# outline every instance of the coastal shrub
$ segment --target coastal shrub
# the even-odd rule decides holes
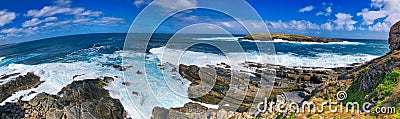
[[[373,96],[378,98],[378,102],[377,105],[371,110],[374,110],[379,107],[381,107],[385,104],[389,104],[394,105],[396,104],[396,101],[393,102],[389,101],[389,102],[385,100],[385,97],[392,97],[397,95],[392,95],[395,89],[396,91],[395,87],[398,87],[398,83],[400,78],[400,71],[396,71],[396,70],[391,73],[385,76],[379,80],[379,82],[383,82],[377,86],[371,94]],[[397,106],[396,110],[396,114],[394,114],[394,116],[400,116],[398,115]],[[373,112],[372,113],[373,115],[377,115]],[[397,118],[399,117],[395,117]]]
[[[359,80],[355,80],[352,85],[348,90],[348,95],[347,99],[344,100],[344,103],[351,102],[357,102],[360,104],[364,104],[365,100],[364,99],[367,94],[371,96],[370,98],[378,98],[378,104],[373,108],[382,107],[383,104],[388,103],[388,102],[384,100],[386,98],[384,97],[392,96],[393,92],[397,92],[393,90],[395,89],[393,88],[397,87],[400,77],[400,71],[395,70],[381,78],[377,81],[378,83],[377,87],[370,93],[368,93],[365,91],[359,91],[358,88],[361,84],[361,81]],[[358,79],[363,78],[364,74],[362,74]],[[397,101],[394,101],[393,103],[392,101],[392,105],[395,105]],[[400,95],[396,93],[395,95]],[[392,99],[395,100],[399,100],[397,99]]]
[[[396,107],[396,114],[394,114],[394,116],[396,119],[400,119],[400,106]]]
[[[396,70],[391,73],[387,75],[383,78],[380,79],[379,82],[384,82],[380,84],[379,84],[377,88],[374,90],[372,94],[375,96],[377,96],[379,98],[385,98],[387,96],[391,96],[393,88],[397,85],[400,78],[400,71],[396,71]]]

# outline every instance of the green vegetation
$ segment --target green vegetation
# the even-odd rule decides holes
[[[379,84],[377,88],[372,92],[372,95],[382,98],[386,97],[387,96],[391,96],[393,88],[397,85],[400,77],[400,72],[398,71],[393,71],[393,72],[388,75],[387,75],[383,78],[378,81],[384,83]]]
[[[396,114],[394,114],[394,116],[396,119],[400,119],[400,107],[396,107]]]
[[[400,71],[393,71],[393,72],[381,78],[377,81],[379,83],[377,87],[369,94],[372,97],[376,97],[380,100],[383,100],[385,97],[393,95],[392,94],[393,88],[398,84],[400,77]],[[349,87],[348,94],[348,98],[345,100],[344,101],[345,103],[350,102],[358,102],[359,104],[363,104],[364,102],[364,98],[368,93],[364,91],[359,91],[358,89],[360,86],[362,82],[360,80],[356,80],[350,88]],[[378,104],[379,106],[379,102],[383,104],[386,102],[379,101],[378,100]],[[363,75],[361,75],[359,79],[363,79]]]
[[[102,81],[99,81],[97,85],[98,87],[103,88],[107,85]]]

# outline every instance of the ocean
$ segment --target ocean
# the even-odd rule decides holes
[[[166,108],[175,107],[179,107],[190,101],[187,96],[187,88],[190,82],[180,77],[178,73],[171,71],[180,64],[192,64],[202,66],[209,65],[215,65],[222,62],[229,62],[230,66],[239,64],[241,60],[231,59],[226,59],[226,54],[238,54],[244,52],[237,52],[237,48],[227,46],[227,50],[221,50],[214,46],[205,43],[221,44],[226,44],[237,43],[238,39],[241,35],[235,35],[231,37],[224,35],[187,35],[177,38],[177,42],[171,43],[171,47],[167,47],[168,39],[173,36],[170,34],[154,34],[146,48],[146,52],[123,52],[126,34],[86,34],[51,38],[4,46],[0,46],[0,75],[15,73],[23,73],[32,72],[41,77],[41,80],[45,82],[35,88],[18,92],[0,104],[3,105],[7,102],[13,102],[17,99],[22,96],[22,100],[29,100],[39,93],[44,92],[55,95],[65,86],[76,80],[91,79],[107,77],[112,77],[116,80],[104,88],[110,91],[111,96],[120,100],[128,112],[130,116],[137,116],[150,117],[153,106],[161,106]],[[387,40],[353,39],[341,39],[346,42],[330,43],[292,42],[280,40],[276,40],[272,42],[256,42],[260,44],[267,43],[272,44],[275,58],[274,63],[278,65],[289,66],[322,67],[340,67],[349,65],[355,63],[363,63],[385,54],[389,51]],[[256,47],[255,41],[239,40],[239,43],[248,58],[247,61],[258,61],[257,55],[263,52],[263,48]],[[181,52],[182,48],[174,48],[173,46],[195,43],[193,42],[201,42],[203,43],[188,47],[186,52],[180,57],[171,57],[163,58],[169,53],[172,55]],[[133,39],[138,39],[137,44],[146,43],[141,34],[137,34]],[[126,71],[121,71],[115,68],[116,65],[132,66]],[[14,78],[10,78],[1,82],[0,85],[5,83]],[[161,60],[170,64],[160,64]],[[31,95],[27,95],[32,91],[36,92]],[[175,60],[179,60],[179,63],[174,63]],[[205,105],[211,107],[216,107],[213,105]],[[147,57],[140,57],[143,55]]]

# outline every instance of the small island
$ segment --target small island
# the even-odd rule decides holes
[[[242,38],[238,38],[240,39],[244,39],[260,41],[272,41],[275,39],[280,39],[289,41],[300,42],[318,42],[322,43],[337,42],[343,42],[343,40],[332,38],[326,38],[309,36],[297,35],[290,34],[274,33],[268,34],[270,33],[256,33],[254,34],[249,34]]]

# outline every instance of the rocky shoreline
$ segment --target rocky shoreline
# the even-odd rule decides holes
[[[366,118],[371,117],[369,113],[352,114],[343,113],[338,115],[327,112],[308,114],[283,113],[273,110],[281,107],[275,107],[271,110],[260,114],[253,111],[251,105],[260,101],[254,98],[254,93],[263,88],[259,85],[265,73],[276,74],[272,81],[273,89],[264,93],[270,94],[268,99],[275,103],[283,103],[288,104],[295,103],[299,105],[305,101],[310,100],[314,102],[320,103],[325,100],[341,102],[344,101],[359,101],[372,103],[374,107],[381,106],[392,106],[400,110],[400,103],[398,100],[400,93],[398,90],[400,83],[386,80],[392,80],[396,81],[400,79],[392,79],[400,69],[400,39],[400,21],[391,28],[389,42],[391,51],[386,55],[375,59],[364,64],[353,64],[346,67],[331,68],[313,67],[287,67],[275,65],[254,63],[255,62],[247,62],[243,64],[244,67],[255,69],[251,71],[232,71],[228,65],[222,63],[215,66],[200,67],[193,65],[179,65],[179,72],[181,76],[192,82],[189,88],[189,95],[190,99],[207,104],[214,104],[219,106],[218,111],[212,111],[214,115],[217,112],[225,112],[223,113],[217,113],[220,117],[237,118],[309,118],[313,117],[318,118],[325,117]],[[153,118],[158,119],[168,119],[177,117],[188,118],[196,117],[205,119],[216,116],[210,114],[209,109],[199,104],[188,103],[183,108],[174,108],[168,109],[157,107],[153,109]],[[244,95],[243,102],[237,101],[232,101],[228,104],[241,105],[233,110],[231,110],[226,105],[220,101],[226,97],[240,97]],[[348,99],[344,100],[336,100],[335,93],[339,91],[346,91],[349,95]],[[400,118],[398,110],[394,115],[380,114],[371,114],[376,118]],[[234,95],[227,95],[227,91],[231,88],[235,88],[243,91]],[[237,88],[229,84],[233,83],[245,84],[248,81],[247,87]],[[381,92],[388,82],[397,87]],[[201,110],[199,111],[181,111],[188,107],[192,110]],[[252,37],[248,37],[244,39],[260,40],[260,39]],[[211,84],[205,84],[202,82],[211,82]],[[272,38],[261,36],[267,39]],[[381,84],[385,82],[385,86]],[[248,77],[248,80],[243,79]],[[216,81],[212,82],[214,78]],[[394,93],[387,93],[389,91]],[[284,107],[287,109],[291,107]]]
[[[0,107],[0,118],[3,119],[40,118],[48,118],[52,119],[59,118],[63,118],[72,119],[79,118],[83,119],[92,118],[120,119],[127,118],[127,114],[123,106],[119,100],[111,98],[109,92],[103,88],[111,80],[109,76],[108,78],[98,79],[89,79],[81,81],[75,81],[65,87],[56,95],[52,95],[44,93],[40,93],[30,100],[26,101],[19,100],[14,103],[7,103]],[[28,72],[26,75],[17,77],[16,79],[10,81],[5,84],[0,86],[1,92],[1,99],[5,99],[15,92],[35,87],[41,83],[40,77]],[[5,79],[13,75],[20,75],[18,74],[12,74],[1,77],[1,79]]]
[[[271,33],[272,34],[266,33],[258,33],[254,34],[249,34],[243,37],[238,39],[243,39],[261,41],[272,41],[275,39],[280,39],[288,41],[299,42],[316,42],[321,43],[338,42],[343,42],[343,40],[332,38],[324,38],[320,37],[306,36],[289,34],[285,34]]]
[[[182,107],[171,108],[157,107],[153,108],[152,115],[152,119],[198,118],[205,119],[216,118],[220,119],[229,118],[301,118],[324,117],[328,115],[330,117],[337,117],[328,113],[306,114],[305,115],[288,112],[278,112],[275,107],[267,112],[261,113],[257,112],[257,105],[265,101],[272,102],[276,104],[283,103],[289,104],[293,103],[299,105],[310,100],[321,102],[325,100],[332,100],[338,102],[344,102],[339,100],[335,100],[335,93],[339,91],[346,91],[349,95],[349,101],[355,101],[370,102],[375,106],[394,106],[400,110],[399,91],[400,83],[396,82],[390,88],[381,93],[379,89],[385,88],[387,80],[399,79],[400,73],[396,73],[400,70],[400,36],[398,32],[400,27],[400,21],[391,28],[389,40],[391,51],[384,56],[375,59],[364,64],[351,64],[345,67],[328,68],[320,67],[291,67],[269,64],[265,64],[253,62],[245,62],[241,64],[242,68],[250,70],[233,70],[231,66],[223,63],[201,67],[194,65],[190,65],[180,64],[176,69],[172,69],[172,72],[178,72],[180,76],[192,82],[188,88],[188,98],[194,101],[206,104],[218,105],[218,109],[208,108],[198,103],[189,102]],[[57,95],[42,93],[37,94],[27,102],[20,99],[13,103],[6,103],[0,107],[0,119],[38,118],[97,118],[118,119],[127,118],[127,114],[120,100],[112,98],[108,90],[103,88],[115,79],[111,77],[106,77],[97,79],[88,79],[80,81],[74,81],[70,84],[62,88]],[[12,95],[20,91],[34,88],[42,83],[41,78],[33,73],[13,73],[0,76],[0,101],[2,102]],[[346,115],[347,118],[366,118],[370,115],[363,113]],[[133,67],[131,66],[125,67],[118,65],[111,66],[118,71],[125,71]],[[383,117],[388,115],[376,114],[372,116]],[[142,74],[142,71],[137,71],[136,74]],[[71,78],[79,77],[81,75],[76,75]],[[128,83],[123,82],[123,85],[129,85]],[[138,95],[137,91],[132,94]],[[392,115],[386,118],[393,118]],[[32,92],[29,94],[34,94],[37,92]],[[390,94],[386,94],[389,90]]]
[[[242,66],[254,70],[248,71],[239,71],[231,70],[231,66],[222,63],[215,66],[211,65],[204,67],[200,67],[193,65],[185,65],[181,64],[179,67],[179,72],[182,77],[192,82],[188,89],[189,97],[191,100],[207,104],[219,105],[218,112],[225,112],[219,115],[233,117],[257,117],[258,114],[256,113],[257,107],[253,106],[263,101],[265,101],[264,98],[260,99],[258,97],[269,97],[268,101],[278,102],[295,103],[300,104],[314,95],[322,88],[324,88],[324,82],[329,81],[337,80],[337,76],[346,72],[361,64],[353,64],[346,67],[329,68],[315,67],[288,67],[277,65],[256,63],[254,62],[244,62]],[[180,112],[173,108],[167,109],[160,107],[153,108],[153,117],[156,119],[161,119],[179,117],[198,117],[195,115],[208,115],[213,117],[216,115],[210,115],[206,108],[199,112]],[[189,103],[183,107],[190,105],[198,105],[194,107],[203,107],[199,104]],[[230,93],[229,90],[236,90],[235,93]],[[274,76],[267,78],[269,75]]]

